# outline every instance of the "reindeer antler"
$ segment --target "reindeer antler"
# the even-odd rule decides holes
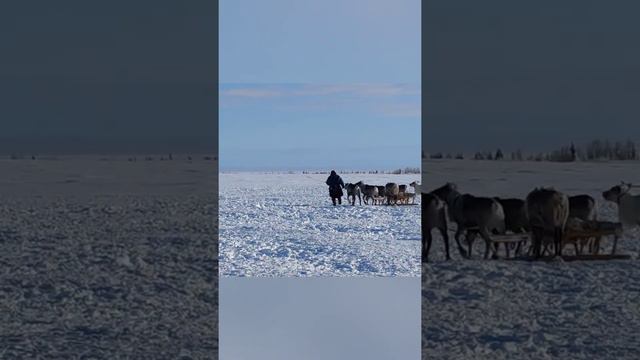
[[[626,182],[622,181],[621,180],[621,185],[623,185],[629,188],[640,187],[640,185],[634,185],[631,183]]]

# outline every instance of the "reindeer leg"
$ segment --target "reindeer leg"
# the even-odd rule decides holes
[[[458,228],[455,235],[454,234],[454,238],[457,244],[460,255],[464,258],[469,258],[469,255],[463,247],[460,241],[460,238],[464,231],[465,230],[460,227],[458,227]]]
[[[559,226],[554,229],[554,242],[556,246],[556,255],[558,256],[562,256],[562,245],[563,235],[562,230]]]
[[[439,228],[439,230],[442,236],[444,242],[446,255],[446,260],[451,260],[449,248],[449,238],[448,233],[446,225],[444,228]]]
[[[532,243],[531,245],[533,253],[533,255],[537,260],[544,252],[544,250],[542,250],[542,241],[543,233],[542,229],[538,228],[533,228],[532,231]]]
[[[422,260],[423,264],[428,262],[428,257],[430,250],[432,242],[432,235],[430,229],[426,230],[428,231],[423,232],[422,251]]]
[[[493,259],[497,259],[498,256],[497,251],[488,233],[487,229],[481,229],[479,233],[482,238],[484,239],[485,243],[485,250],[484,259],[487,259],[489,255],[490,250],[492,246],[493,245],[494,249],[492,257]]]
[[[470,260],[472,257],[473,244],[477,235],[478,234],[474,231],[471,231],[467,230],[466,236],[466,240],[468,248],[468,256]]]

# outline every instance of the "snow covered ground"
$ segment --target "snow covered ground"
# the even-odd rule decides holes
[[[343,206],[332,207],[325,182],[327,175],[309,174],[275,174],[242,172],[238,173],[221,173],[220,178],[220,276],[420,276],[420,206],[399,206],[347,205],[343,199]],[[407,184],[419,179],[419,175],[343,174],[343,181],[354,183],[361,180],[367,184],[382,185],[388,182]]]
[[[220,281],[220,359],[298,360],[353,359],[382,360],[420,360],[420,277],[222,277]]]
[[[640,247],[640,231],[630,228],[619,242],[618,253],[632,254],[632,260],[577,262],[540,262],[530,263],[507,261],[462,260],[455,249],[453,261],[444,262],[443,242],[435,230],[430,262],[423,267],[422,359],[638,359],[640,349],[640,262],[637,258]],[[623,180],[640,183],[640,163],[576,163],[568,164],[527,162],[430,160],[423,163],[423,181],[431,189],[450,181],[457,183],[461,191],[477,195],[525,197],[535,186],[552,186],[568,194],[589,193],[599,201],[599,217],[604,220],[617,220],[616,206],[603,200],[600,193]],[[474,254],[481,254],[479,246]]]
[[[216,163],[199,158],[191,162],[184,159],[129,162],[124,159],[102,159],[95,157],[63,157],[55,159],[21,160],[0,159],[0,335],[0,358],[5,359],[99,359],[107,358],[156,359],[202,359],[215,357],[218,346],[217,336],[216,191]]]

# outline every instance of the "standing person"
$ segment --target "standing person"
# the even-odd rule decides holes
[[[341,204],[341,198],[343,194],[342,188],[344,188],[344,183],[340,176],[332,169],[330,176],[327,178],[326,183],[329,187],[329,193],[334,206],[336,205],[336,199],[338,204]]]

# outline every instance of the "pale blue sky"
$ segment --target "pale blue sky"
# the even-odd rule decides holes
[[[420,0],[387,1],[371,0],[290,1],[224,0],[220,4],[220,164],[222,170],[346,169],[385,169],[420,165]]]
[[[420,12],[421,4],[419,0],[268,0],[220,0],[219,50],[220,83],[419,83],[421,65],[420,46],[421,32]]]
[[[220,89],[220,165],[222,170],[276,170],[299,169],[387,169],[409,166],[419,166],[420,152],[420,90],[417,85],[395,84],[319,85],[298,84],[280,85],[223,85]]]

